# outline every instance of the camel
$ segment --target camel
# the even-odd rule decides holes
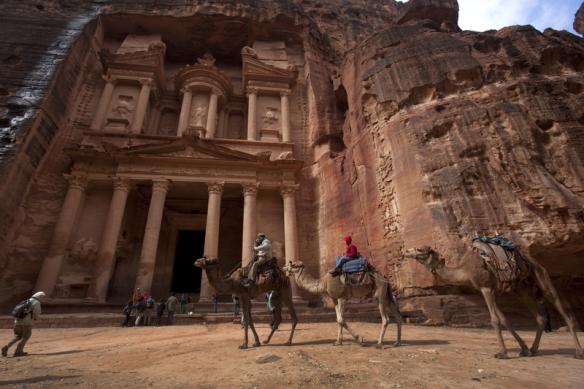
[[[315,294],[321,294],[330,297],[334,304],[337,317],[338,328],[337,339],[333,345],[341,345],[343,340],[343,329],[347,330],[356,342],[363,345],[363,338],[357,335],[350,329],[344,318],[345,302],[352,297],[358,298],[373,295],[377,298],[382,321],[382,325],[376,347],[383,348],[383,341],[386,330],[389,323],[389,312],[393,315],[397,323],[397,339],[393,346],[401,346],[401,332],[402,318],[398,308],[397,302],[392,295],[390,285],[387,279],[380,273],[375,270],[371,270],[368,272],[372,280],[371,284],[360,286],[346,285],[341,282],[341,277],[332,275],[328,273],[319,279],[316,279],[306,273],[304,265],[301,261],[293,261],[287,263],[283,268],[288,276],[294,276],[298,286],[303,289]]]
[[[209,282],[218,292],[223,293],[235,294],[239,297],[243,316],[244,334],[243,344],[238,347],[244,349],[248,348],[248,330],[250,327],[255,341],[252,347],[260,347],[260,341],[254,326],[251,314],[251,300],[256,297],[270,291],[274,291],[272,295],[272,300],[274,307],[274,320],[271,331],[264,344],[268,344],[282,320],[282,315],[281,313],[283,304],[287,307],[291,317],[292,326],[290,335],[286,345],[291,345],[297,321],[297,317],[292,300],[292,292],[289,280],[285,277],[275,279],[269,279],[262,283],[258,284],[253,284],[246,287],[241,284],[241,268],[237,269],[228,277],[222,277],[220,270],[220,261],[216,258],[201,257],[195,261],[195,266],[199,267],[205,270]]]
[[[459,267],[447,267],[444,260],[433,250],[429,246],[410,249],[405,252],[405,257],[414,258],[433,273],[435,277],[448,284],[469,284],[481,292],[489,310],[492,325],[497,334],[500,350],[494,357],[501,359],[508,358],[502,335],[502,326],[506,327],[521,347],[520,356],[532,356],[537,354],[541,337],[546,321],[537,308],[537,294],[541,294],[553,304],[566,322],[573,337],[576,347],[576,358],[583,359],[584,355],[577,336],[574,317],[564,309],[563,305],[547,271],[532,258],[526,255],[520,255],[526,261],[518,264],[522,270],[519,278],[512,289],[513,292],[518,294],[536,318],[538,326],[535,338],[532,347],[528,348],[526,344],[511,326],[497,305],[495,296],[498,288],[498,281],[494,274],[488,270],[482,258],[477,252],[470,250],[462,256]]]

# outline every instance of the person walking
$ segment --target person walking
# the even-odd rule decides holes
[[[28,355],[28,353],[24,352],[24,348],[32,334],[33,322],[40,319],[41,311],[41,306],[40,299],[45,297],[45,293],[41,291],[34,293],[31,298],[18,304],[13,311],[13,316],[15,316],[13,330],[14,334],[14,338],[7,343],[1,350],[2,356],[6,357],[11,346],[18,342],[15,352],[12,356],[16,357],[20,357]]]
[[[182,293],[184,294],[181,294],[180,303],[180,313],[185,315],[188,302],[188,300],[186,294]]]
[[[172,325],[174,321],[174,315],[176,307],[179,302],[174,293],[172,293],[170,297],[167,300],[166,304],[168,313],[167,320],[167,325]]]
[[[143,296],[140,296],[135,306],[137,313],[137,317],[135,323],[136,328],[144,323],[143,319],[145,315],[146,307],[146,301],[145,301]]]
[[[125,315],[125,319],[123,323],[122,322],[122,327],[126,327],[129,326],[130,321],[131,317],[131,314],[134,308],[134,302],[131,300],[129,300],[123,309],[123,314]]]
[[[160,326],[162,325],[162,319],[166,305],[164,301],[160,301],[157,306],[157,312],[156,310],[157,318],[157,325]]]
[[[146,300],[146,308],[144,314],[144,325],[148,327],[151,323],[151,318],[152,318],[155,306],[155,301],[153,297],[149,296]]]

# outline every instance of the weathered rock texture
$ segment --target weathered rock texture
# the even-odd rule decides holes
[[[574,309],[581,312],[584,270],[584,40],[568,33],[549,30],[542,33],[529,26],[514,26],[484,33],[460,31],[457,25],[458,3],[453,0],[412,0],[406,4],[388,0],[379,2],[359,1],[166,1],[163,5],[150,1],[5,1],[1,3],[0,81],[1,137],[0,292],[0,304],[22,297],[31,290],[63,199],[68,161],[60,150],[79,139],[72,118],[87,126],[97,98],[82,91],[93,86],[82,75],[96,71],[102,29],[123,33],[150,32],[170,23],[192,23],[192,36],[165,40],[169,52],[178,50],[184,38],[203,47],[223,47],[217,55],[229,56],[251,40],[269,36],[301,42],[304,53],[303,81],[307,91],[302,100],[301,123],[293,130],[299,158],[304,161],[298,203],[301,255],[313,273],[326,271],[342,248],[341,236],[351,232],[361,252],[392,279],[406,297],[438,323],[450,315],[433,315],[443,295],[448,295],[449,306],[465,307],[464,298],[450,295],[467,291],[434,284],[432,276],[414,261],[403,261],[402,249],[417,245],[433,245],[454,264],[475,232],[509,234],[562,281],[563,290],[571,288],[570,298]]]
[[[575,20],[573,26],[576,31],[584,35],[584,2],[583,2],[580,7],[575,16]]]

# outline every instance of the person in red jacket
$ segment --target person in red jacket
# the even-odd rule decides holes
[[[329,272],[334,275],[335,275],[340,273],[343,266],[346,262],[350,261],[359,257],[359,254],[356,246],[352,242],[352,237],[348,235],[343,238],[346,244],[346,251],[345,255],[337,258],[338,260],[336,267]]]

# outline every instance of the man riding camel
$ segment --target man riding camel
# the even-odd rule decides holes
[[[330,270],[329,273],[333,275],[337,275],[342,272],[342,268],[345,263],[358,258],[359,254],[356,246],[352,242],[352,238],[349,234],[343,238],[346,244],[346,252],[344,256],[339,257],[338,263],[337,263],[336,267]]]
[[[255,253],[254,260],[250,268],[249,274],[247,280],[241,280],[246,282],[243,285],[248,286],[255,283],[255,278],[259,267],[270,260],[272,257],[272,246],[270,241],[264,233],[258,233],[255,242],[254,249]]]

